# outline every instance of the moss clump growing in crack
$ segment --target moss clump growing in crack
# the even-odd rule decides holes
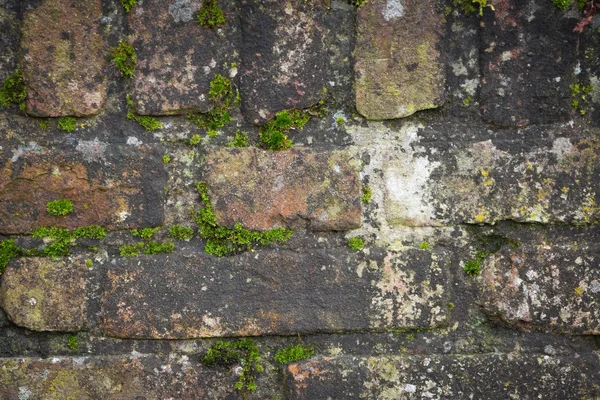
[[[200,236],[206,240],[205,253],[221,257],[245,250],[251,250],[258,245],[266,245],[276,242],[286,242],[293,233],[293,230],[282,228],[275,228],[264,232],[245,229],[240,223],[235,224],[234,228],[230,228],[217,225],[216,217],[213,211],[208,194],[208,189],[204,182],[197,183],[197,189],[204,207],[196,213],[195,220],[198,226],[198,232]]]
[[[32,237],[37,238],[48,239],[52,241],[40,251],[29,251],[26,255],[37,256],[44,256],[53,258],[71,256],[70,249],[73,245],[75,240],[80,239],[93,239],[98,240],[102,239],[106,236],[106,232],[104,228],[97,226],[89,226],[85,227],[81,227],[71,230],[65,228],[51,227],[43,227],[39,228],[32,233]]]
[[[276,151],[288,149],[292,147],[292,142],[287,136],[287,135],[291,129],[301,129],[309,121],[310,116],[300,110],[293,109],[295,110],[286,110],[276,113],[275,118],[264,125],[259,132],[260,142],[263,147],[270,150]]]
[[[488,3],[488,0],[453,0],[454,7],[459,7],[464,14],[469,14],[478,10],[480,16],[483,16],[483,9],[487,7],[494,11],[493,5]]]
[[[164,128],[163,127],[162,123],[155,118],[150,116],[144,116],[138,115],[133,111],[135,107],[135,103],[134,102],[129,94],[126,94],[126,100],[128,105],[128,109],[127,118],[136,122],[143,127],[148,131],[152,131]]]
[[[362,195],[361,199],[363,203],[368,203],[371,201],[372,197],[372,192],[369,186],[364,186],[362,189]]]
[[[157,231],[161,229],[160,227],[151,228],[147,227],[145,228],[137,229],[133,229],[129,232],[135,237],[140,237],[144,241],[129,245],[124,245],[120,247],[120,255],[123,257],[132,257],[137,256],[141,253],[149,255],[164,253],[172,253],[174,250],[174,243],[170,242],[163,242],[151,241]]]
[[[163,163],[166,164],[170,163],[171,159],[172,158],[168,155],[164,155],[163,158]]]
[[[257,374],[263,371],[260,358],[260,353],[254,342],[250,339],[243,339],[232,342],[217,341],[204,355],[201,359],[201,363],[205,366],[210,368],[217,367],[230,367],[236,364],[240,365],[242,369],[238,376],[238,380],[235,384],[236,390],[240,391],[245,399],[249,392],[253,392],[257,389],[256,380]]]
[[[193,237],[193,229],[191,228],[177,225],[170,227],[168,234],[169,237],[184,241],[188,241],[189,240]]]
[[[362,238],[358,237],[353,237],[348,240],[348,245],[351,249],[356,250],[360,250],[364,248],[364,242]]]
[[[39,128],[43,130],[46,130],[50,128],[50,121],[46,119],[39,122]]]
[[[237,130],[235,134],[235,136],[233,140],[226,144],[227,147],[247,147],[248,145],[248,134],[245,133],[239,130]]]
[[[427,241],[424,241],[419,244],[418,248],[422,250],[426,250],[430,249],[431,246],[430,245]]]
[[[127,13],[131,11],[132,8],[136,5],[137,1],[138,0],[121,0],[121,2],[124,8]]]
[[[164,253],[172,253],[174,250],[174,243],[170,242],[160,242],[150,241],[144,244],[143,253],[149,255]]]
[[[120,256],[123,257],[131,257],[138,256],[143,249],[144,247],[144,242],[140,242],[132,245],[124,245],[120,247]]]
[[[116,48],[112,51],[112,62],[121,73],[123,77],[128,78],[132,78],[134,73],[135,68],[137,64],[137,59],[136,55],[135,50],[131,44],[125,41],[121,40]]]
[[[349,4],[353,5],[357,7],[361,7],[368,3],[368,0],[349,0]]]
[[[464,265],[464,270],[467,275],[473,277],[478,276],[481,272],[481,265],[483,260],[488,256],[488,252],[478,252],[475,258],[468,260]]]
[[[78,336],[76,335],[72,335],[68,337],[67,342],[67,347],[70,349],[75,351],[78,350],[79,346]]]
[[[12,104],[17,104],[23,112],[25,109],[25,100],[27,96],[26,87],[24,81],[22,70],[18,70],[5,79],[0,90],[0,104],[7,108]]]
[[[512,239],[502,235],[492,233],[490,234],[476,234],[474,235],[478,242],[478,246],[479,250],[476,252],[475,257],[465,262],[463,268],[466,274],[472,277],[478,276],[481,273],[483,261],[490,255],[500,251],[503,247],[507,245],[514,249],[520,247],[520,243],[517,239]]]
[[[59,117],[57,124],[57,128],[66,132],[71,132],[76,130],[77,126],[77,119],[74,117],[61,117],[60,119]]]
[[[0,275],[4,272],[9,262],[14,258],[20,256],[24,254],[24,249],[23,249],[15,244],[14,240],[8,239],[0,242]]]
[[[213,109],[207,113],[201,114],[188,114],[188,119],[202,129],[207,130],[208,136],[213,137],[217,135],[217,129],[221,128],[231,121],[230,111],[233,106],[234,96],[233,84],[229,79],[217,73],[210,83],[209,98],[213,105]],[[239,94],[237,90],[236,99]]]
[[[139,237],[143,239],[148,240],[152,238],[156,232],[160,230],[160,227],[150,228],[151,227],[147,227],[145,228],[137,229],[133,229],[129,232],[135,237]]]
[[[48,213],[54,216],[64,216],[69,214],[73,212],[73,203],[66,199],[58,199],[60,200],[51,201],[46,204],[46,208]]]
[[[593,90],[593,85],[587,85],[575,84],[570,86],[571,96],[572,100],[571,104],[574,110],[576,110],[580,115],[584,116],[587,112],[585,109],[588,103],[588,96]]]
[[[194,146],[200,143],[201,139],[200,135],[196,135],[198,134],[191,136],[189,143],[192,146]]]
[[[274,360],[278,363],[283,364],[287,364],[310,358],[314,355],[314,347],[312,347],[301,345],[292,345],[282,349],[278,350],[274,356]]]
[[[201,8],[197,14],[196,17],[197,22],[203,27],[210,29],[215,29],[219,27],[226,22],[225,16],[222,10],[218,5],[216,0],[204,0]]]

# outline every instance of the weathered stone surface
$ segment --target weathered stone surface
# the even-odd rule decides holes
[[[265,230],[275,227],[305,225],[314,230],[346,230],[358,227],[361,221],[360,184],[358,173],[359,161],[353,153],[341,151],[331,152],[317,152],[301,149],[294,149],[277,152],[267,151],[253,148],[221,149],[210,152],[206,157],[206,169],[204,178],[208,186],[211,201],[219,225],[232,227],[238,222],[248,229]]]
[[[18,15],[18,9],[19,5],[17,0],[9,0],[0,3],[0,83],[17,69],[17,58],[20,33]]]
[[[437,107],[443,103],[445,75],[438,47],[442,26],[442,16],[438,13],[436,1],[432,0],[371,0],[358,9],[358,26],[355,69],[356,77],[356,109],[368,119],[377,120],[398,118],[410,115],[417,111]]]
[[[445,255],[416,250],[361,261],[355,252],[344,249],[311,250],[298,254],[287,251],[262,251],[218,259],[204,255],[190,254],[123,259],[107,270],[102,303],[102,327],[105,334],[112,337],[167,339],[231,336],[288,335],[355,330],[440,326],[446,321],[448,291],[444,266]]]
[[[483,263],[482,275],[478,280],[481,292],[480,300],[484,307],[485,312],[509,325],[526,329],[537,329],[575,334],[600,334],[600,311],[597,306],[600,301],[600,271],[597,264],[600,259],[600,250],[596,244],[578,242],[570,244],[546,245],[525,245],[517,249],[507,248],[489,256]]]
[[[161,225],[163,218],[163,203],[166,175],[160,156],[150,148],[142,146],[133,151],[121,146],[114,146],[97,140],[80,140],[75,149],[43,151],[34,143],[27,147],[17,150],[12,158],[5,161],[0,170],[0,232],[7,234],[26,233],[41,226],[75,227],[89,225],[99,225],[110,229]],[[50,215],[46,209],[47,202],[63,198],[70,200],[73,204],[74,213],[59,217]]]
[[[132,357],[83,357],[71,358],[65,357],[48,359],[30,358],[0,358],[0,397],[7,400],[38,399],[119,400],[146,399],[235,399],[241,398],[234,388],[237,376],[222,369],[210,370],[201,367],[196,360],[191,360],[187,355],[173,354],[166,356],[140,355]]]
[[[87,285],[85,260],[81,258],[56,260],[48,258],[24,258],[12,262],[3,273],[0,288],[0,304],[9,317],[16,325],[38,331],[79,331],[87,328]]]
[[[130,26],[133,33],[133,44],[136,51],[138,61],[133,80],[133,98],[136,104],[137,113],[147,115],[157,115],[178,114],[194,111],[206,112],[213,108],[208,95],[210,82],[217,73],[227,77],[234,77],[238,70],[230,65],[238,60],[234,52],[236,36],[239,32],[237,19],[234,12],[235,2],[217,0],[228,21],[217,29],[210,29],[200,26],[195,18],[203,2],[199,0],[174,1],[148,0],[137,4],[129,15]]]
[[[328,57],[326,43],[335,35],[329,22],[334,20],[328,16],[327,8],[324,1],[306,2],[284,2],[277,0],[241,0],[243,44],[241,48],[242,68],[240,80],[242,92],[242,104],[246,118],[253,123],[262,123],[271,118],[275,112],[287,109],[308,107],[319,101],[327,82]]]
[[[370,176],[376,202],[383,204],[387,222],[393,225],[418,226],[445,226],[460,223],[493,223],[504,220],[523,222],[590,224],[600,220],[600,197],[597,162],[600,146],[597,138],[570,138],[559,130],[554,131],[555,138],[531,141],[504,139],[454,143],[450,145],[446,142],[427,142],[423,126],[404,126],[400,131],[393,131],[375,123],[372,127],[356,129],[354,135],[357,146],[371,158],[364,173]]]
[[[496,125],[517,127],[535,124],[567,120],[571,112],[570,87],[578,44],[578,35],[572,32],[577,20],[559,17],[553,7],[532,7],[528,4],[517,0],[502,0],[494,3],[495,12],[486,12],[485,26],[481,31],[483,36],[482,47],[480,51],[482,74],[480,98],[483,118]]]
[[[26,110],[28,114],[43,117],[53,117],[69,115],[84,116],[98,113],[105,103],[106,87],[105,55],[103,40],[100,34],[100,20],[102,12],[102,0],[92,0],[83,2],[75,0],[46,0],[26,11],[22,35],[23,69],[27,90],[27,106]]]
[[[574,355],[556,357],[539,354],[515,354],[450,355],[371,357],[344,357],[315,359],[289,365],[285,372],[290,392],[289,399],[418,399],[424,398],[437,399],[501,399],[510,398],[529,399],[538,398],[562,400],[569,399],[594,398],[600,394],[598,386],[598,359],[596,354]]]

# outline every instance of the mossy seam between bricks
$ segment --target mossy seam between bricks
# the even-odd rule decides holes
[[[27,92],[22,71],[19,69],[5,79],[0,90],[0,106],[8,107],[12,104],[17,104],[20,110],[24,111],[26,106],[25,101],[27,96]]]
[[[251,250],[258,245],[266,245],[276,242],[286,242],[294,231],[286,228],[275,228],[264,232],[245,229],[241,224],[236,223],[234,228],[223,227],[218,225],[211,204],[208,193],[208,189],[205,182],[199,182],[196,187],[204,207],[196,212],[195,219],[198,226],[198,235],[206,240],[205,253],[221,257],[245,250]]]

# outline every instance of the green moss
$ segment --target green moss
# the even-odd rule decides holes
[[[362,199],[361,197],[362,202],[367,203],[368,203],[371,201],[372,197],[372,192],[369,186],[364,186],[362,189]]]
[[[186,240],[184,241],[190,240],[193,236],[193,230],[192,228],[176,225],[174,226],[173,226],[169,229],[168,236],[179,240]]]
[[[40,129],[45,130],[49,129],[50,125],[50,121],[46,119],[45,119],[41,121],[40,120],[39,125]]]
[[[137,64],[137,59],[136,55],[135,50],[131,44],[125,41],[121,40],[116,48],[112,51],[112,62],[121,73],[123,77],[128,78],[132,78],[134,73],[135,68]]]
[[[570,86],[572,100],[571,104],[574,110],[580,113],[579,114],[583,116],[587,113],[586,109],[588,104],[588,96],[593,90],[593,85],[587,85],[575,84]]]
[[[80,238],[102,240],[106,235],[104,228],[96,226],[79,227],[71,231],[65,228],[51,227],[43,227],[39,228],[32,233],[32,237],[36,238],[51,239],[53,241],[47,245],[41,252],[34,251],[33,254],[27,254],[33,256],[43,256],[55,258],[68,256],[71,254],[70,249],[73,245],[75,240]]]
[[[131,234],[135,237],[139,237],[145,240],[147,240],[152,239],[152,238],[156,232],[160,230],[162,228],[158,227],[152,228],[147,227],[145,228],[137,229],[133,229],[131,230]]]
[[[454,7],[459,7],[463,12],[464,14],[468,14],[474,12],[478,10],[480,16],[483,16],[483,9],[487,7],[494,11],[494,8],[492,4],[488,4],[488,0],[453,0]]]
[[[468,107],[472,100],[472,96],[470,95],[469,95],[462,101],[463,106]]]
[[[201,140],[201,136],[196,134],[191,137],[189,143],[193,146],[197,145]]]
[[[121,2],[124,8],[127,13],[134,7],[137,1],[138,0],[121,0]]]
[[[210,84],[209,95],[209,99],[213,105],[213,109],[207,113],[201,114],[188,114],[188,119],[202,129],[207,130],[209,137],[215,137],[218,129],[224,126],[231,121],[230,111],[232,107],[232,103],[234,98],[234,94],[232,82],[228,79],[217,73],[213,78]]]
[[[73,212],[73,204],[71,201],[64,199],[58,199],[60,200],[51,201],[46,204],[46,208],[48,213],[54,216],[64,216],[69,214]]]
[[[72,335],[68,337],[67,343],[67,347],[70,349],[75,351],[78,350],[79,346],[78,336],[76,335]]]
[[[483,258],[476,257],[478,258],[468,260],[464,265],[464,270],[467,275],[473,277],[478,276],[481,272],[481,265]]]
[[[368,0],[349,0],[349,3],[357,7],[361,7],[368,3]]]
[[[162,253],[172,253],[174,250],[174,243],[170,242],[160,242],[150,241],[145,244],[143,251],[144,254],[150,255]]]
[[[143,127],[148,131],[152,131],[164,128],[163,127],[162,123],[155,118],[150,116],[142,116],[135,113],[134,110],[135,105],[134,102],[129,94],[126,95],[126,100],[129,107],[128,109],[127,118],[136,122]]]
[[[564,10],[569,8],[571,5],[571,0],[552,0],[552,3],[557,7],[560,9]]]
[[[228,147],[247,147],[248,145],[248,134],[245,133],[239,130],[237,130],[235,134],[235,138],[230,142],[225,145]]]
[[[197,183],[197,189],[200,195],[204,207],[197,212],[195,219],[198,226],[198,235],[206,240],[205,252],[212,255],[221,256],[229,255],[239,251],[250,250],[258,245],[266,245],[276,242],[286,242],[293,233],[293,231],[285,228],[276,228],[266,231],[254,231],[243,228],[241,224],[236,224],[233,229],[217,225],[216,218],[211,205],[206,184],[203,182]]]
[[[301,129],[309,121],[310,117],[308,114],[300,110],[293,109],[295,110],[286,110],[276,113],[275,118],[264,125],[259,132],[260,142],[263,147],[270,150],[277,151],[287,149],[292,147],[292,143],[287,136],[291,129]]]
[[[57,124],[57,128],[66,132],[71,132],[76,130],[77,126],[77,119],[74,117],[61,117],[60,119],[59,117]]]
[[[342,117],[338,117],[337,119],[336,117],[336,122],[339,126],[343,126],[345,122],[344,118]]]
[[[86,259],[86,265],[88,268],[92,268],[93,264],[93,263],[92,259]]]
[[[106,232],[104,228],[99,226],[95,226],[91,226],[81,227],[74,229],[71,236],[75,239],[81,238],[101,240],[106,236]]]
[[[141,251],[142,251],[144,247],[144,242],[140,242],[132,245],[124,245],[120,247],[120,256],[123,257],[133,257],[139,255]]]
[[[24,250],[20,247],[15,244],[14,240],[11,239],[0,242],[0,274],[4,272],[9,262],[14,258],[23,255]]]
[[[448,310],[452,311],[453,310],[455,309],[455,304],[451,302],[450,301],[447,305]]]
[[[168,164],[171,160],[171,157],[168,155],[164,155],[163,158],[163,162],[164,164]]]
[[[310,358],[314,355],[314,349],[315,348],[301,345],[293,345],[277,351],[274,357],[275,361],[281,364],[287,364]]]
[[[424,241],[419,244],[419,249],[424,250],[430,249],[430,244],[426,241]]]
[[[26,87],[24,81],[22,70],[17,70],[3,81],[2,87],[0,89],[0,104],[5,107],[8,107],[12,104],[17,104],[22,111],[25,107],[25,100],[27,96]]]
[[[358,237],[353,237],[348,240],[348,246],[352,249],[356,250],[360,250],[364,248],[364,242],[362,238]]]
[[[196,16],[197,22],[203,27],[210,29],[214,29],[219,27],[226,22],[226,20],[223,12],[218,5],[216,0],[204,0],[201,8]]]
[[[238,380],[234,387],[243,394],[255,391],[257,387],[256,382],[256,378],[257,374],[263,371],[260,358],[260,352],[252,340],[247,338],[230,342],[218,341],[207,351],[201,359],[201,363],[205,366],[210,368],[219,367],[229,368],[234,365],[239,364],[242,369],[238,376]]]

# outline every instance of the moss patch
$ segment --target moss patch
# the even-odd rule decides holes
[[[179,240],[186,240],[184,241],[190,240],[193,236],[193,230],[192,228],[177,225],[173,226],[172,226],[169,230],[168,236]]]
[[[152,131],[164,128],[163,127],[162,123],[155,118],[150,116],[143,116],[137,115],[134,111],[135,104],[130,95],[126,95],[126,100],[128,105],[128,109],[127,118],[136,122],[143,127],[148,131]]]
[[[18,105],[21,110],[25,110],[25,100],[27,96],[26,88],[23,77],[22,70],[18,70],[5,79],[0,90],[0,104],[6,107],[10,106],[12,104]]]
[[[197,14],[196,17],[197,22],[203,27],[210,29],[215,29],[219,27],[226,22],[225,16],[223,12],[218,5],[216,0],[204,0],[201,8]]]
[[[59,117],[57,124],[57,128],[66,132],[71,132],[76,130],[77,126],[77,119],[74,117],[61,117],[60,119]]]
[[[248,134],[245,133],[239,130],[237,130],[235,134],[235,136],[233,140],[226,144],[227,147],[247,147],[248,145]]]
[[[9,262],[14,258],[23,255],[24,251],[25,250],[15,244],[14,240],[10,239],[0,242],[0,274],[4,272]]]
[[[314,348],[302,345],[293,345],[277,351],[274,357],[275,361],[281,364],[287,364],[310,358],[314,355]]]
[[[487,7],[494,11],[493,5],[488,3],[488,0],[453,0],[454,7],[459,7],[464,14],[469,14],[473,12],[478,11],[479,15],[483,16],[483,9]]]
[[[64,216],[69,214],[73,212],[73,206],[72,202],[66,199],[58,199],[60,200],[51,201],[46,204],[46,208],[48,213],[54,216]]]
[[[204,355],[201,359],[201,363],[207,367],[223,367],[227,368],[237,364],[241,365],[242,371],[238,374],[239,378],[235,385],[236,389],[244,394],[248,392],[253,392],[257,389],[256,380],[256,375],[263,371],[260,358],[260,352],[251,339],[242,339],[240,340],[231,342],[219,341],[214,344]]]
[[[71,230],[65,228],[49,227],[43,227],[39,228],[32,233],[32,237],[52,240],[40,251],[33,249],[26,252],[27,256],[45,256],[54,258],[70,256],[70,249],[73,245],[75,240],[82,238],[85,239],[93,239],[98,240],[102,239],[106,236],[106,232],[104,228],[97,226],[88,226],[86,227],[81,227]]]
[[[364,242],[362,238],[358,237],[353,237],[348,240],[348,245],[351,249],[356,250],[360,250],[364,248]]]
[[[126,12],[130,12],[137,2],[137,0],[121,0],[121,2]]]
[[[200,236],[206,240],[205,253],[217,256],[226,256],[241,251],[250,250],[259,245],[266,245],[276,242],[286,242],[293,233],[293,230],[282,228],[276,228],[266,231],[254,231],[243,228],[241,224],[237,223],[233,228],[218,226],[216,220],[208,194],[208,189],[204,182],[197,183],[197,189],[204,207],[197,212],[195,219],[198,226],[198,232]]]
[[[135,68],[137,64],[137,59],[136,55],[135,50],[131,44],[125,41],[121,40],[116,48],[112,51],[112,62],[121,73],[123,77],[128,78],[132,78],[134,73]]]
[[[231,121],[230,111],[234,105],[234,94],[233,85],[231,81],[220,74],[216,74],[210,83],[209,98],[213,105],[213,109],[207,113],[201,114],[188,114],[188,119],[200,128],[207,130],[208,136],[212,137],[217,135],[217,129],[221,128]],[[236,91],[235,99],[239,98],[239,91]]]

